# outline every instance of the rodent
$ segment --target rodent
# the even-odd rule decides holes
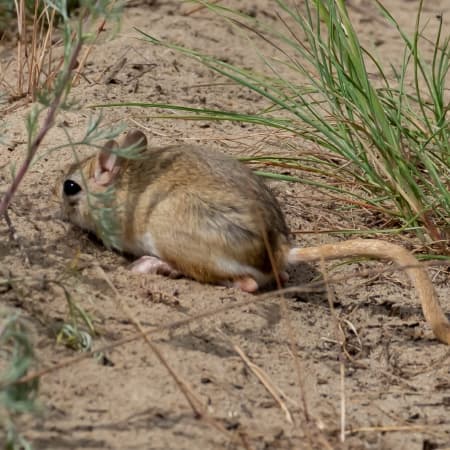
[[[113,208],[118,236],[117,250],[142,258],[132,265],[133,271],[183,275],[201,282],[234,286],[250,293],[275,279],[287,280],[287,266],[294,263],[341,258],[361,255],[391,260],[401,266],[408,266],[406,272],[417,289],[425,316],[437,338],[450,345],[450,325],[442,310],[430,279],[413,255],[401,246],[374,239],[357,239],[335,244],[304,248],[292,248],[289,242],[289,231],[278,202],[263,180],[235,159],[220,153],[193,146],[171,146],[160,148],[148,148],[146,136],[138,130],[130,130],[120,142],[108,141],[101,151],[71,166],[54,189],[62,203],[63,215],[71,222],[98,235],[98,226],[92,212],[97,208]],[[135,160],[119,157],[120,149],[132,147],[140,154]],[[101,194],[113,187],[113,199]]]

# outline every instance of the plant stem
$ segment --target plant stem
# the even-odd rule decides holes
[[[8,207],[21,182],[28,170],[34,157],[37,152],[40,145],[48,132],[53,126],[54,120],[62,100],[63,96],[71,77],[72,73],[77,64],[77,59],[83,45],[83,39],[80,35],[80,37],[74,48],[64,75],[58,87],[54,98],[49,107],[44,123],[39,132],[29,147],[28,153],[23,163],[17,172],[9,188],[3,196],[0,203],[0,217],[4,214]]]

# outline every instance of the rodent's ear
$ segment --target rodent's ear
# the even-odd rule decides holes
[[[147,139],[144,133],[137,129],[131,129],[126,135],[121,144],[121,148],[133,147],[136,151],[146,151],[148,143]]]
[[[120,170],[123,160],[124,159],[112,152],[120,147],[115,140],[111,140],[106,143],[101,151],[97,154],[95,164],[94,178],[96,183],[103,186],[107,186],[113,183]]]

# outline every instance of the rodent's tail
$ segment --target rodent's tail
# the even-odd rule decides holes
[[[436,293],[432,283],[427,273],[417,260],[411,253],[401,246],[380,240],[370,239],[357,239],[335,244],[327,244],[316,247],[298,248],[291,249],[288,255],[288,259],[289,263],[294,263],[324,260],[336,259],[355,256],[365,256],[380,259],[388,259],[394,261],[399,267],[405,267],[405,271],[411,280],[416,289],[421,302],[423,312],[426,319],[429,322],[436,337],[442,342],[450,345],[450,324],[441,307]]]

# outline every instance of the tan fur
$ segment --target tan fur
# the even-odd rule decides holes
[[[153,255],[168,263],[174,270],[202,282],[234,285],[250,292],[274,279],[274,272],[283,276],[288,263],[362,255],[392,260],[402,266],[418,264],[414,256],[401,247],[379,240],[356,240],[313,248],[290,248],[287,227],[278,203],[263,181],[238,162],[222,154],[192,146],[176,146],[148,149],[146,137],[138,130],[131,130],[119,145],[112,141],[106,144],[104,151],[70,167],[58,188],[65,214],[70,221],[85,229],[96,232],[97,228],[84,190],[75,196],[65,196],[62,189],[64,180],[70,179],[80,184],[84,176],[88,191],[100,193],[114,185],[115,193],[112,206],[115,210],[120,241],[117,249],[138,256]],[[442,311],[431,282],[423,268],[414,266],[406,270],[417,289],[424,313],[438,339],[450,345],[450,325]],[[111,150],[122,149],[131,145],[135,145],[140,152],[140,158],[127,160],[108,154]],[[102,206],[100,197],[93,200],[94,206]]]
[[[266,283],[272,278],[272,270],[263,235],[267,233],[277,266],[284,266],[288,239],[288,230],[277,201],[260,179],[253,176],[249,170],[236,161],[222,154],[189,146],[171,146],[163,148],[149,149],[140,158],[126,161],[115,181],[115,205],[121,240],[120,250],[139,256],[146,254],[141,242],[147,232],[157,237],[156,245],[159,257],[187,276],[203,282],[218,283],[245,275],[257,278],[258,285]],[[74,206],[75,200],[65,198],[60,187],[65,213],[70,220],[82,227],[95,232],[90,208],[83,196]],[[65,176],[81,184],[81,171],[84,175],[89,191],[97,193],[108,186],[98,186],[94,177],[97,156],[93,155],[78,166],[72,166]],[[227,270],[227,261],[251,269],[243,273],[235,274]],[[132,131],[118,147],[122,148],[133,143],[133,138],[142,139],[143,135]]]

